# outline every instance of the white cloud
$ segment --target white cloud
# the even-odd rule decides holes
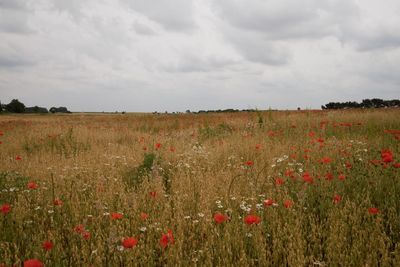
[[[134,10],[134,11],[142,14],[148,18],[162,25],[165,29],[175,31],[183,31],[190,30],[196,26],[194,19],[193,0],[155,0],[139,1],[121,0],[122,3],[128,6]]]
[[[73,110],[126,110],[137,111],[236,108],[276,108],[317,107],[330,101],[360,100],[365,97],[398,98],[400,81],[397,72],[400,61],[400,3],[394,0],[384,0],[385,4],[371,0],[308,0],[300,2],[284,0],[184,0],[165,1],[89,0],[84,1],[42,0],[12,1],[0,0],[0,93],[3,103],[17,97],[28,105],[66,106]]]

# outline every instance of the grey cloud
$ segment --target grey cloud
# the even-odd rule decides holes
[[[0,0],[0,9],[26,9],[26,1],[20,0]]]
[[[2,68],[6,69],[32,65],[34,64],[33,62],[20,57],[16,57],[5,55],[0,55],[0,68]]]
[[[372,82],[377,85],[376,88],[379,88],[382,84],[390,85],[391,88],[395,88],[398,96],[400,95],[400,78],[398,68],[399,70],[400,55],[399,50],[393,50],[391,51],[387,51],[384,53],[377,53],[377,51],[369,55],[370,60],[364,64],[360,65],[358,70],[358,74],[370,82]]]
[[[145,24],[138,21],[135,21],[132,25],[132,29],[137,33],[143,35],[155,35],[155,31],[150,27],[146,25]]]
[[[359,28],[355,30],[346,31],[346,40],[352,44],[353,44],[356,49],[362,52],[364,52],[382,49],[394,49],[400,47],[400,27],[395,28],[391,27],[379,26],[374,29],[364,28]]]
[[[237,63],[235,60],[227,58],[217,56],[213,55],[205,56],[196,55],[191,53],[187,53],[180,56],[178,60],[175,64],[170,64],[162,67],[162,69],[168,72],[181,72],[185,73],[196,72],[205,72],[216,71],[224,67]]]
[[[12,33],[23,34],[32,33],[33,31],[28,23],[28,11],[23,8],[16,8],[20,6],[15,6],[15,8],[5,8],[0,5],[0,32]]]
[[[213,3],[219,11],[218,14],[227,22],[233,26],[246,31],[254,31],[262,34],[264,38],[271,40],[293,39],[304,38],[318,38],[337,33],[337,31],[343,21],[357,14],[357,7],[350,1],[336,1],[334,5],[330,4],[331,1],[313,0],[308,0],[299,2],[286,0],[269,0],[267,1],[259,0],[237,1],[223,0],[217,0]]]
[[[7,70],[14,70],[17,68],[28,66],[31,66],[35,64],[33,59],[26,55],[25,51],[20,47],[15,47],[7,42],[5,42],[0,44],[0,69]]]
[[[232,27],[229,25],[222,25],[221,30],[227,43],[231,45],[245,60],[252,62],[276,66],[283,65],[287,64],[291,57],[291,53],[287,46],[282,42],[275,40],[273,41],[265,39],[262,35],[255,32],[245,30]]]
[[[291,53],[289,49],[283,44],[278,42],[270,42],[256,36],[243,34],[240,37],[232,36],[229,37],[233,44],[244,57],[248,60],[253,62],[276,66],[283,65],[287,64],[291,57]]]
[[[52,0],[50,2],[53,8],[58,11],[67,13],[73,18],[77,21],[80,21],[82,17],[84,17],[82,10],[85,3],[85,1],[77,0],[67,0],[69,1],[61,0]]]
[[[400,38],[399,17],[387,9],[374,10],[375,0],[307,0],[301,1],[279,0],[163,0],[90,0],[0,0],[0,90],[6,101],[17,98],[30,105],[62,105],[74,110],[98,111],[115,110],[137,111],[234,108],[278,108],[317,107],[330,101],[360,99],[370,97],[397,98],[400,82],[397,69],[400,63]],[[399,7],[398,0],[387,0],[386,4]]]
[[[196,27],[196,24],[193,15],[193,0],[171,0],[167,1],[151,0],[141,0],[135,1],[125,0],[121,0],[122,2],[130,7],[137,12],[141,13],[148,18],[162,25],[166,30],[177,31],[186,31],[191,30]]]
[[[215,0],[214,3],[218,10],[217,14],[227,23],[232,26],[245,32],[253,32],[257,33],[265,39],[272,41],[293,40],[300,39],[305,40],[320,39],[328,36],[332,36],[345,43],[353,45],[358,51],[366,51],[378,49],[394,48],[400,46],[400,29],[394,21],[390,24],[382,25],[376,24],[371,27],[366,25],[363,15],[360,10],[360,6],[353,0],[340,0],[336,1],[318,0],[308,0],[299,2],[295,2],[287,0],[269,0],[265,1],[261,0],[233,1],[227,0]]]

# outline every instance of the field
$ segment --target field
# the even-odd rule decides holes
[[[379,110],[309,111],[270,111],[246,113],[153,115],[131,114],[11,115],[0,115],[0,266],[40,266],[39,261],[46,266],[368,266],[400,266],[400,109]]]

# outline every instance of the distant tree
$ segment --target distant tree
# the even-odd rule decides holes
[[[25,110],[25,105],[19,101],[17,100],[19,99],[13,99],[10,103],[5,106],[7,107],[5,107],[8,112],[17,113],[23,113]]]
[[[49,111],[52,113],[72,113],[65,107],[61,107],[55,108],[57,107],[51,107]]]
[[[48,112],[47,108],[36,106],[32,107],[26,107],[25,109],[25,113],[48,113]]]
[[[0,100],[0,113],[2,113],[2,105]]]
[[[393,99],[395,100],[391,100],[385,101],[386,106],[389,107],[400,107],[400,100],[399,100]]]
[[[347,101],[349,102],[331,102],[325,105],[321,106],[322,109],[337,109],[358,108],[375,108],[396,107],[400,107],[400,100],[384,100],[376,98],[372,99],[363,99],[361,103]]]
[[[373,106],[373,104],[371,100],[369,99],[363,99],[361,105],[363,108],[372,108]]]

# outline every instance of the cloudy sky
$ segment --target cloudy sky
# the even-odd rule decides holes
[[[317,108],[330,101],[360,101],[364,98],[396,99],[400,97],[400,1],[392,0],[172,0],[0,0],[0,102],[7,103],[16,97],[28,106],[65,106],[74,111],[178,111],[206,109],[243,108],[278,109]]]

